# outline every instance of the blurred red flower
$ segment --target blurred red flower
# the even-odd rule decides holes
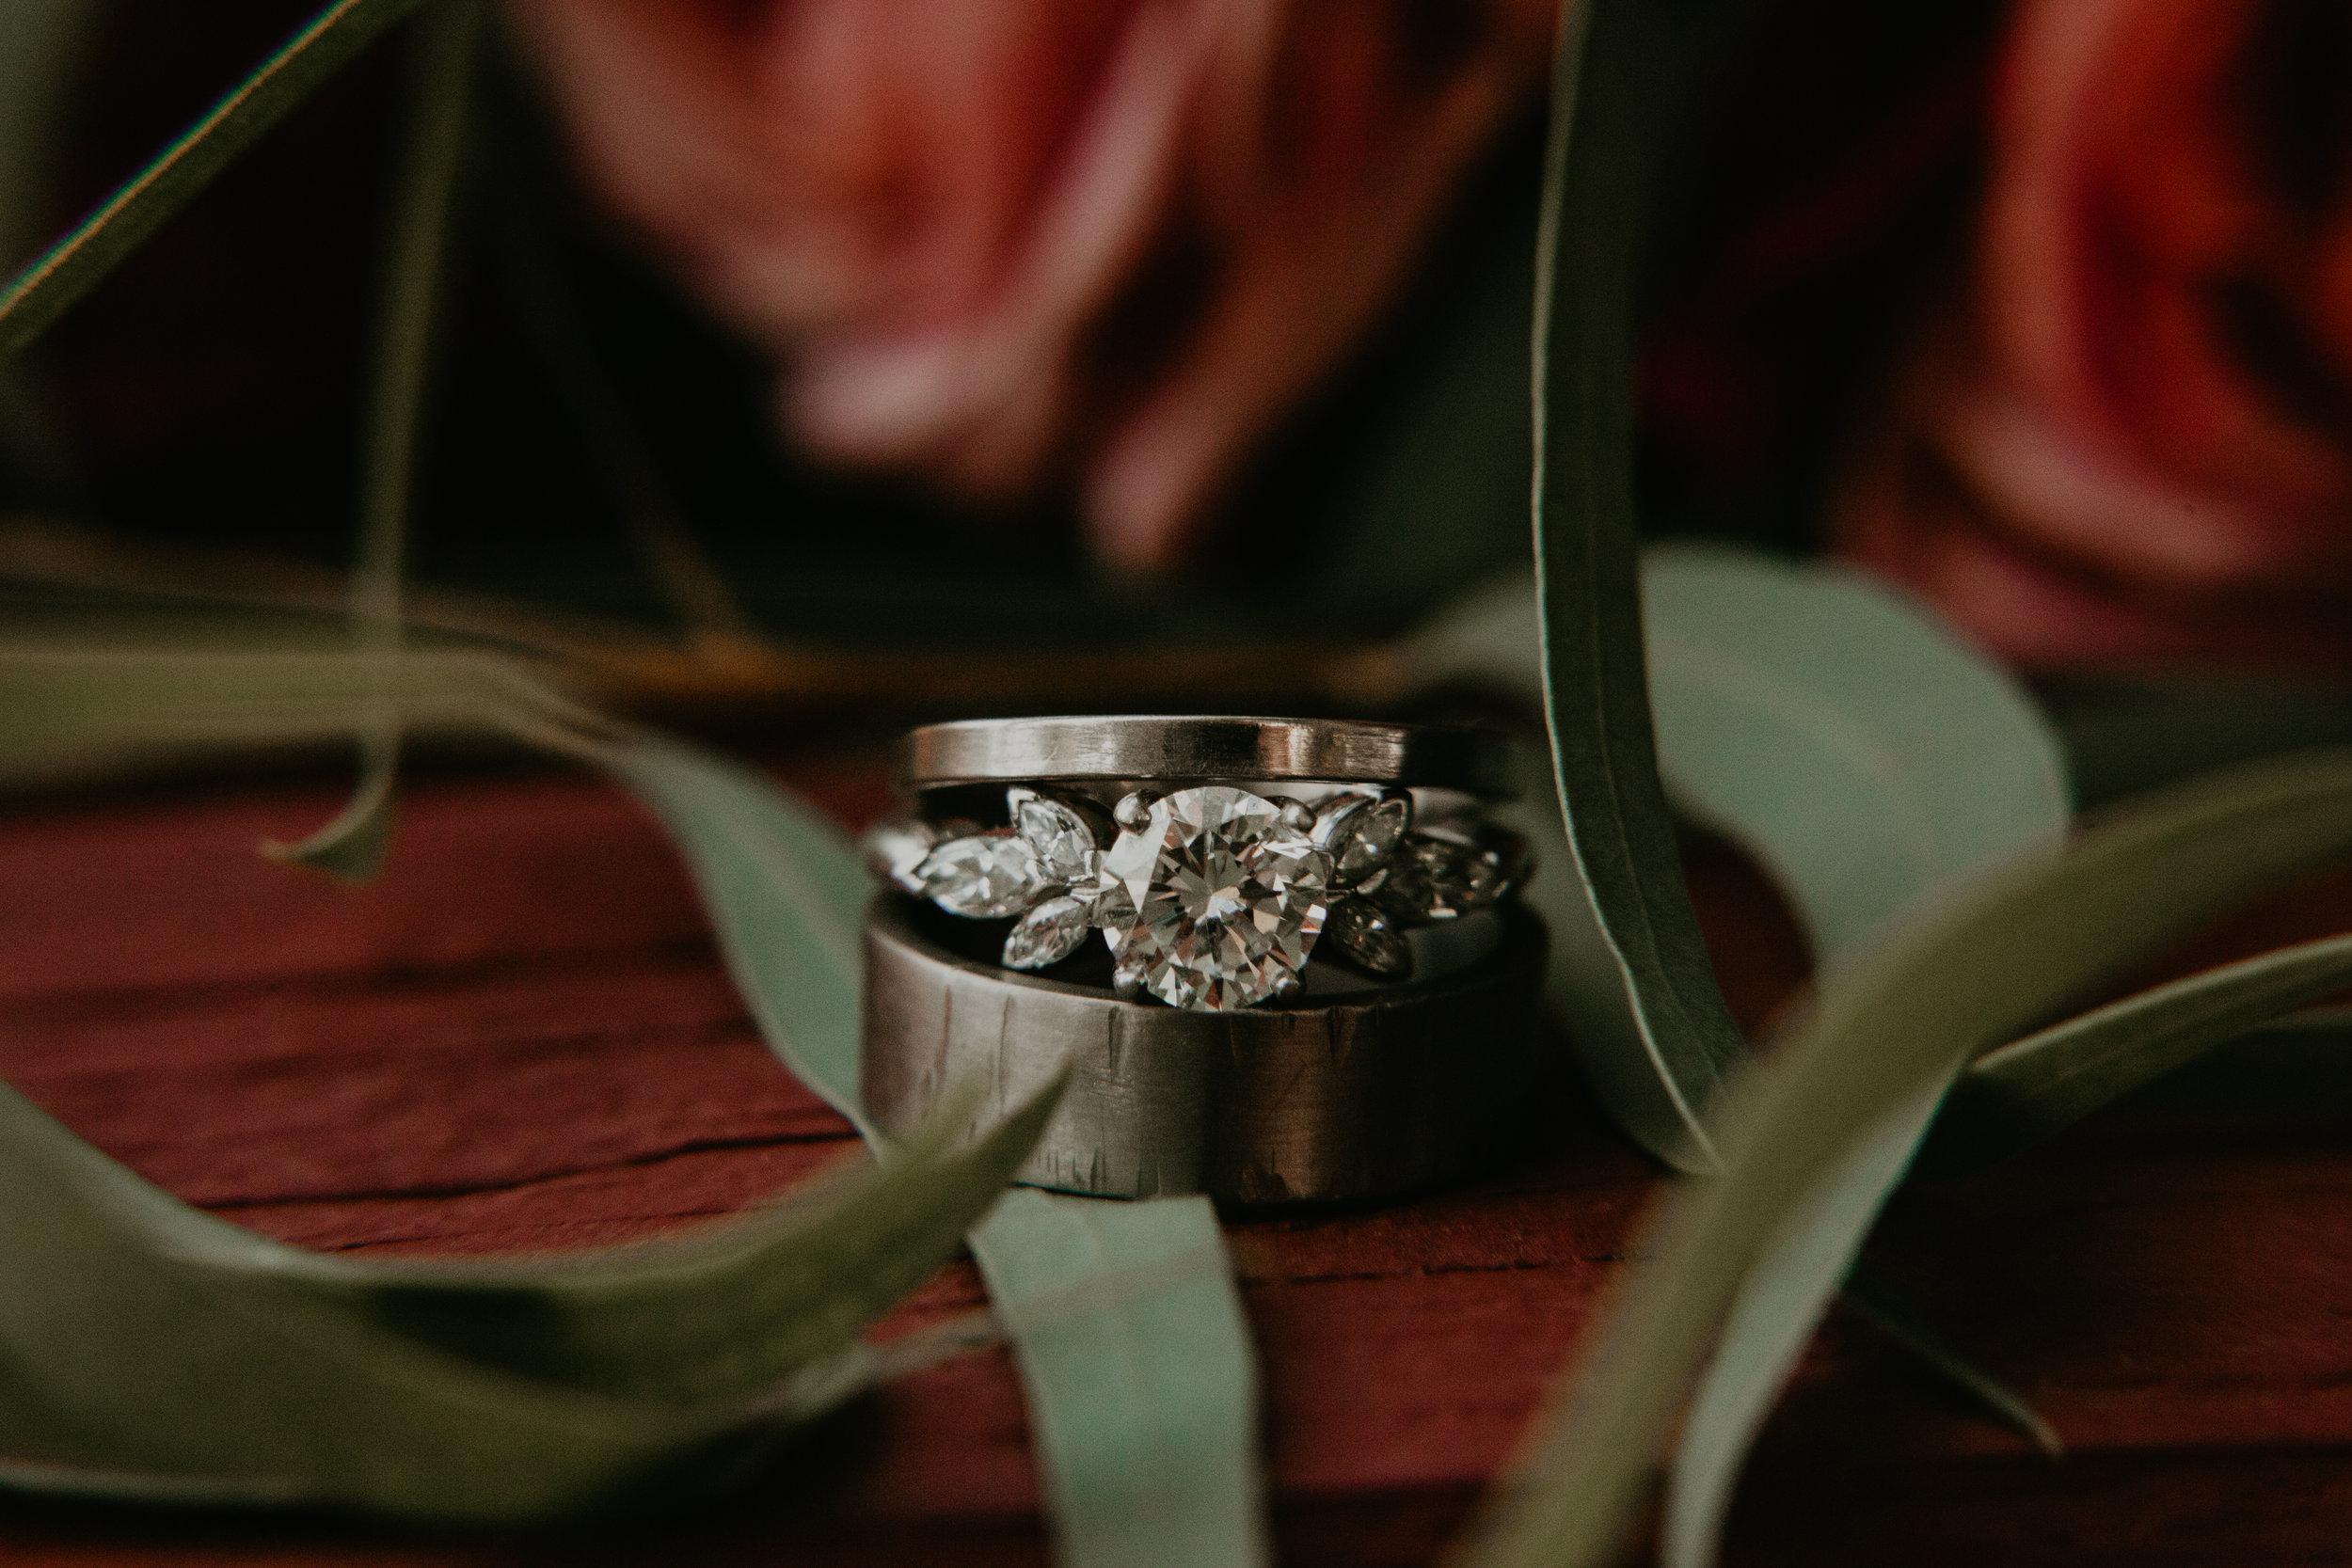
[[[923,471],[952,493],[986,501],[1074,484],[1098,550],[1120,563],[1155,565],[1178,559],[1235,466],[1395,294],[1458,177],[1546,78],[1556,0],[513,0],[519,30],[545,64],[580,158],[612,211],[649,237],[723,314],[780,356],[785,422],[820,455]]]
[[[2023,0],[2010,21],[1991,131],[1989,182],[1969,278],[1954,284],[1904,355],[1883,415],[1860,440],[1834,510],[1842,552],[1924,593],[1991,649],[2030,667],[2296,664],[2342,670],[2352,663],[2352,9],[2338,0]]]

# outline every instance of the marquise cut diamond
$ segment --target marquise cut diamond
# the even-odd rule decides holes
[[[916,869],[925,894],[951,913],[971,918],[1001,918],[1026,911],[1045,879],[1033,847],[1011,832],[999,832],[950,840],[934,847]]]
[[[1123,832],[1102,859],[1103,892],[1095,909],[1120,974],[1172,1006],[1222,1011],[1255,1005],[1292,988],[1325,923],[1332,858],[1299,830],[1283,822],[1279,804],[1237,787],[1214,785],[1178,791],[1152,803],[1139,827]]]
[[[1376,874],[1385,867],[1411,824],[1411,802],[1407,796],[1384,797],[1375,792],[1359,791],[1343,794],[1327,802],[1318,815],[1314,840],[1333,856],[1334,885],[1348,888],[1377,879]]]
[[[1006,967],[1020,970],[1038,970],[1061,961],[1075,952],[1090,933],[1090,905],[1085,897],[1065,895],[1046,900],[1030,909],[1008,935],[1001,953]]]
[[[1017,832],[1036,850],[1043,875],[1051,881],[1066,886],[1079,885],[1093,878],[1097,857],[1094,836],[1080,814],[1065,803],[1018,787],[1009,793],[1009,805]]]

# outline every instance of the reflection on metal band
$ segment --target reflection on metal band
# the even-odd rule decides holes
[[[1200,1192],[1247,1204],[1368,1199],[1425,1188],[1489,1167],[1520,1143],[1536,1100],[1538,1000],[1545,942],[1540,922],[1514,906],[1493,910],[1494,942],[1422,967],[1445,972],[1402,983],[1359,979],[1273,1007],[1209,1014],[1120,1001],[1108,988],[1018,974],[953,949],[961,924],[903,895],[883,893],[869,910],[866,931],[865,1099],[886,1125],[915,1119],[950,1083],[985,1082],[1008,1101],[1036,1089],[1069,1063],[1073,1077],[1061,1105],[1018,1180],[1065,1191],[1136,1197]]]
[[[1509,738],[1500,732],[1479,728],[1244,717],[1088,716],[960,721],[917,728],[903,740],[898,760],[900,784],[914,791],[959,784],[1070,780],[1281,780],[1338,782],[1457,790],[1486,799],[1506,799],[1513,790]]]

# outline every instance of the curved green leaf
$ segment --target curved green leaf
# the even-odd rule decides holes
[[[2033,1408],[2008,1387],[1991,1379],[1954,1348],[1895,1286],[1862,1258],[1850,1266],[1841,1294],[1849,1307],[1915,1357],[1972,1396],[2053,1459],[2065,1451],[2058,1433]]]
[[[1216,1212],[1205,1197],[1132,1203],[1014,1192],[967,1238],[1013,1342],[1027,1397],[1060,1560],[1076,1568],[1169,1568],[1264,1562],[1269,1555],[1257,1459],[1255,1360]],[[872,884],[840,834],[754,774],[665,746],[639,746],[607,762],[664,819],[694,870],[735,976],[769,1040],[801,1078],[885,1148],[861,1103],[857,930]],[[1096,1286],[1113,1286],[1088,1311],[1041,1316],[1036,1307]],[[1157,1271],[1148,1289],[1135,1285],[1138,1271]]]
[[[705,1471],[713,1454],[854,1385],[842,1366],[859,1327],[931,1271],[1000,1191],[1051,1111],[1050,1092],[966,1148],[947,1135],[971,1111],[898,1148],[882,1171],[697,1236],[583,1258],[515,1264],[365,1263],[287,1248],[186,1208],[80,1142],[16,1096],[0,1091],[0,1446],[65,1465],[63,1473],[110,1492],[325,1500],[437,1517],[518,1518],[605,1503]],[[53,765],[167,738],[183,746],[332,735],[388,712],[408,725],[506,733],[601,762],[624,777],[725,800],[748,790],[739,769],[584,717],[519,672],[476,656],[129,652],[103,657],[52,648],[0,650],[0,769],[36,760]],[[771,1025],[820,1032],[833,1017],[787,1013]],[[853,974],[810,988],[835,1006]],[[27,1485],[54,1470],[36,1465],[3,1476]]]
[[[1589,1342],[1589,1360],[1523,1470],[1484,1522],[1469,1559],[1486,1568],[1582,1568],[1608,1560],[1629,1516],[1677,1401],[1768,1243],[1883,1132],[1944,1087],[1970,1058],[2240,895],[2352,850],[2352,755],[2334,753],[2238,771],[2121,811],[2070,846],[1991,877],[1915,921],[1882,949],[1833,978],[1813,1015],[1740,1085],[1718,1125],[1727,1163],[1722,1177],[1685,1183],[1660,1215],[1632,1285]]]
[[[1704,1568],[1715,1560],[1718,1536],[1744,1458],[1827,1306],[1849,1273],[1886,1194],[1896,1185],[1938,1108],[1941,1085],[1921,1089],[1877,1119],[1773,1229],[1728,1304],[1715,1346],[1701,1374],[1673,1457],[1661,1526],[1661,1561],[1664,1568]]]
[[[1645,122],[1668,51],[1653,8],[1601,0],[1574,8],[1562,40],[1538,286],[1536,520],[1546,692],[1565,832],[1581,884],[1530,889],[1556,933],[1552,987],[1591,1079],[1620,1124],[1665,1159],[1699,1170],[1714,1164],[1706,1123],[1726,1073],[1744,1057],[1697,946],[1657,780],[1686,812],[1746,844],[1792,897],[1823,971],[1845,961],[1924,894],[2061,832],[2070,813],[2056,738],[2010,681],[1892,594],[1839,572],[1669,551],[1644,562],[1641,620],[1626,579],[1632,528],[1629,264],[1638,225]],[[1669,1533],[1707,1541],[1751,1436],[1937,1102],[1931,1091],[1900,1109],[1780,1234],[1737,1306],[1687,1426],[1668,1522]],[[1514,662],[1486,628],[1455,621],[1414,650],[1450,671]]]
[[[1160,1198],[1132,1203],[1016,1190],[972,1233],[972,1244],[998,1312],[1011,1329],[1037,1438],[1059,1561],[1080,1568],[1253,1568],[1270,1561],[1259,1458],[1256,1372],[1246,1320],[1214,1208],[1206,1197]],[[1048,1318],[1035,1311],[1059,1294],[1098,1283],[1113,1287],[1146,1268],[1154,1272],[1150,1289],[1122,1289],[1090,1311]]]
[[[1824,974],[1853,958],[1915,901],[2018,852],[2057,842],[2071,816],[2058,736],[2013,681],[1895,593],[1834,566],[1804,569],[1715,552],[1675,550],[1646,562],[1644,580],[1652,693],[1668,790],[1681,809],[1745,845],[1792,899]],[[1677,1568],[1709,1563],[1744,1455],[1857,1253],[1870,1221],[1938,1110],[1931,1093],[1889,1117],[1774,1241],[1742,1288],[1696,1390],[1670,1473],[1662,1529],[1663,1560]],[[1970,1367],[1956,1381],[1972,1394],[1998,1388],[1984,1372]],[[1948,1373],[1962,1367],[1948,1346],[1929,1364]],[[2023,1406],[2003,1389],[1992,1405],[2003,1414]]]
[[[335,0],[140,171],[0,292],[0,362],[11,357],[100,281],[251,144],[422,0]]]
[[[2070,814],[2058,739],[2012,681],[1898,595],[1846,572],[1727,552],[1670,548],[1648,551],[1640,566],[1649,689],[1664,790],[1680,809],[1748,847],[1790,899],[1823,969],[1844,961],[1922,895],[2061,832]],[[1418,686],[1471,679],[1510,693],[1530,694],[1538,687],[1535,606],[1523,584],[1505,582],[1457,606],[1405,645],[1404,663]],[[1623,1086],[1682,1057],[1635,1054],[1623,1030],[1581,1036],[1588,1068],[1604,1050],[1612,1058],[1594,1074],[1622,1123],[1656,1152],[1675,1154],[1674,1125],[1659,1123],[1660,1091]],[[1526,895],[1557,930],[1589,927],[1592,916],[1577,878],[1538,876]],[[1599,985],[1588,944],[1583,962],[1553,965],[1554,1005],[1572,1019],[1589,1021]],[[1507,811],[1540,844],[1563,843],[1548,786]],[[1662,1098],[1695,1107],[1708,1103],[1719,1063]]]
[[[851,1382],[831,1364],[851,1350],[859,1328],[935,1269],[1024,1158],[1053,1109],[1057,1085],[975,1143],[960,1140],[964,1107],[914,1140],[883,1170],[829,1185],[792,1204],[676,1239],[550,1261],[435,1265],[331,1258],[276,1243],[186,1207],[81,1142],[14,1093],[0,1088],[0,1447],[44,1460],[0,1481],[76,1480],[116,1495],[335,1503],[421,1517],[487,1521],[530,1519],[707,1486],[721,1458],[749,1459],[784,1418],[809,1414]]]
[[[857,927],[870,884],[839,832],[751,770],[595,718],[511,665],[481,655],[412,650],[387,657],[341,650],[259,654],[139,648],[95,657],[85,649],[0,647],[0,709],[24,721],[0,732],[0,778],[163,743],[183,748],[333,736],[389,710],[410,731],[506,733],[604,767],[652,809],[675,838],[702,891],[731,970],[769,1042],[811,1087],[860,1123]],[[1255,1377],[1249,1338],[1213,1209],[1202,1199],[1132,1204],[1041,1197],[1018,1201],[968,1235],[1012,1336],[1029,1390],[1064,1559],[1079,1565],[1265,1560],[1265,1526],[1255,1465]],[[771,1291],[707,1290],[691,1297],[697,1314],[724,1295],[739,1316],[704,1315],[688,1357],[624,1354],[637,1340],[628,1299],[602,1320],[586,1316],[584,1286],[553,1313],[524,1285],[435,1271],[368,1295],[371,1328],[397,1327],[410,1345],[516,1359],[535,1378],[592,1384],[597,1393],[702,1385],[721,1346],[778,1357],[810,1322],[836,1322]],[[219,1491],[220,1478],[122,1476],[119,1461],[79,1477],[95,1488]],[[342,1290],[333,1262],[280,1248],[269,1259],[314,1291]],[[1129,1509],[1145,1494],[1163,1512],[1151,1539],[1168,1557],[1139,1558]],[[199,1215],[219,1246],[272,1245]],[[835,1394],[873,1371],[867,1360],[816,1385]],[[249,1478],[256,1501],[282,1495],[282,1478]],[[1107,1345],[1121,1372],[1106,1378],[1095,1353]],[[882,1145],[887,1179],[903,1155]],[[30,1485],[52,1473],[35,1466],[17,1478]],[[865,1239],[882,1245],[889,1231],[867,1225]]]
[[[2352,984],[2352,935],[2300,943],[2183,978],[2092,1010],[1990,1053],[1961,1074],[1921,1163],[1931,1175],[1973,1168],[2013,1153],[2283,1013]]]
[[[1862,951],[1914,900],[2028,847],[2057,841],[2072,816],[2058,736],[2015,681],[1898,593],[1833,564],[1799,566],[1756,557],[1683,548],[1652,552],[1642,574],[1650,689],[1667,791],[1679,809],[1746,846],[1793,902],[1823,971]]]
[[[647,741],[606,752],[599,760],[660,816],[684,855],[711,914],[723,957],[765,1038],[803,1083],[874,1139],[861,1099],[861,918],[874,889],[855,852],[837,829],[754,772],[668,742]]]
[[[1543,672],[1554,780],[1580,893],[1550,910],[1555,993],[1568,1004],[1570,1033],[1596,1087],[1629,1132],[1673,1163],[1703,1170],[1717,1163],[1703,1114],[1744,1046],[1715,983],[1683,884],[1673,826],[1657,775],[1635,576],[1631,283],[1661,55],[1645,8],[1587,2],[1565,8],[1554,81],[1537,258],[1533,379],[1534,435],[1534,514]]]
[[[476,0],[449,0],[432,25],[419,67],[405,174],[396,205],[390,261],[380,314],[376,373],[366,431],[358,550],[353,572],[352,613],[358,646],[373,651],[393,651],[402,641],[402,586],[417,436],[458,173],[480,10]],[[389,817],[399,752],[399,727],[388,720],[371,727],[361,739],[361,781],[346,807],[317,832],[296,844],[264,844],[264,852],[359,884],[373,878],[389,842]]]

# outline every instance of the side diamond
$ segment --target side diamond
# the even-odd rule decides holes
[[[1381,906],[1409,926],[1448,920],[1499,902],[1531,875],[1534,862],[1523,838],[1501,829],[1483,829],[1475,842],[1422,833],[1411,834],[1400,848],[1377,895]]]
[[[949,912],[971,918],[1000,918],[1020,913],[1028,908],[1045,884],[1035,851],[1027,842],[1007,830],[951,840],[933,848],[917,868],[923,893]]]
[[[1469,895],[1476,907],[1495,903],[1524,885],[1535,869],[1532,847],[1523,836],[1505,829],[1490,825],[1480,830],[1475,840],[1476,853],[1468,886]]]
[[[1038,970],[1065,959],[1077,950],[1091,929],[1089,900],[1067,895],[1048,899],[1029,911],[1007,936],[1001,959],[1007,967],[1021,970]]]
[[[1412,812],[1410,797],[1400,794],[1384,797],[1371,792],[1352,792],[1327,800],[1317,816],[1312,834],[1314,843],[1332,856],[1334,863],[1333,886],[1351,889],[1376,878],[1411,825]]]
[[[1008,791],[1008,804],[1016,832],[1035,850],[1046,879],[1065,886],[1078,885],[1092,879],[1099,857],[1096,834],[1079,812],[1068,803],[1018,786]]]
[[[1417,834],[1401,848],[1378,895],[1382,906],[1407,924],[1418,925],[1452,920],[1471,909],[1472,851],[1466,846]]]
[[[1370,900],[1359,897],[1343,897],[1332,905],[1324,931],[1324,940],[1335,945],[1344,958],[1374,974],[1399,979],[1409,974],[1413,965],[1412,949],[1395,922]]]

